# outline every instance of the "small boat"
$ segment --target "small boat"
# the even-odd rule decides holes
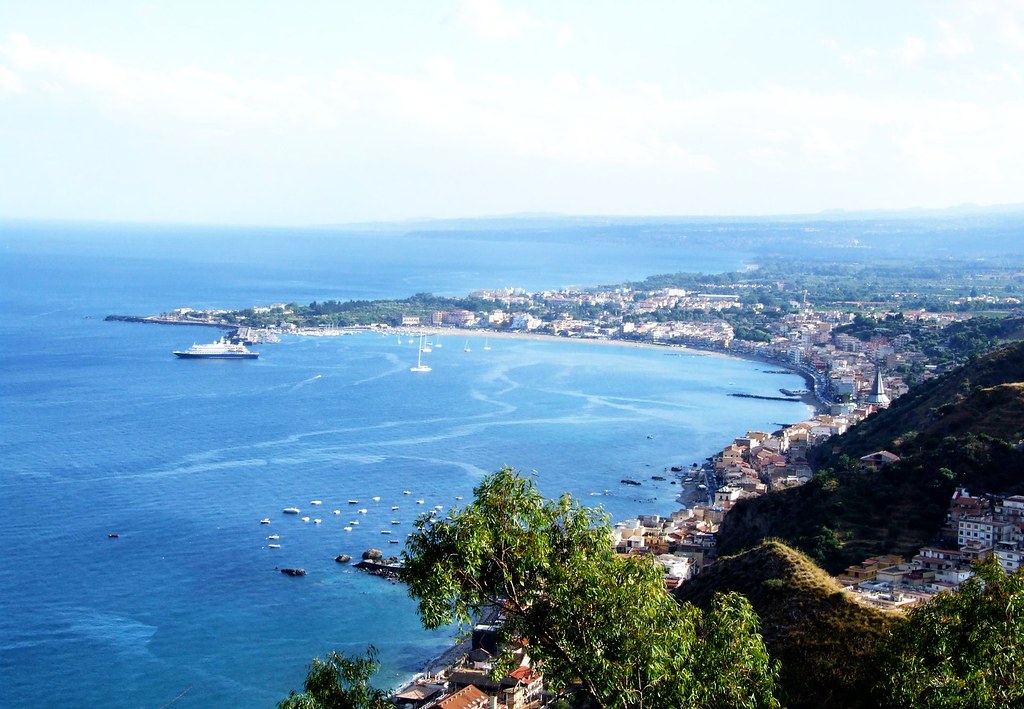
[[[359,500],[355,499],[349,499],[348,502],[348,504],[358,504],[359,502]]]
[[[433,508],[436,510],[443,510],[445,506],[441,505],[437,505]]]
[[[425,351],[429,352],[430,350],[423,347],[423,338],[421,335],[420,341],[420,345],[418,348],[417,366],[409,368],[411,372],[430,372],[432,368],[422,363],[422,353]]]
[[[277,549],[281,547],[281,545],[279,544],[268,544],[267,547],[271,549]]]
[[[115,539],[119,538],[119,534],[117,533],[109,533],[108,536],[109,539]]]
[[[421,500],[416,500],[416,504],[420,505],[424,504],[424,500],[420,499]]]
[[[350,526],[345,526],[344,528],[343,526],[343,531],[347,532],[351,532],[352,531],[352,527]]]
[[[313,500],[309,503],[312,505],[322,505],[322,501],[320,500]]]
[[[391,520],[391,524],[393,525],[397,525],[401,524],[401,521],[397,520]]]
[[[270,519],[268,518],[263,518],[265,519],[261,519],[260,522],[262,524],[270,524]]]
[[[459,501],[463,500],[463,496],[459,495],[460,496],[455,496],[455,500]]]
[[[381,496],[374,496],[370,499],[375,502],[379,502],[381,498],[379,497]]]
[[[388,535],[392,534],[392,531],[390,530],[381,530],[380,533],[384,535]]]
[[[411,491],[409,490],[404,490],[403,493],[405,495],[410,495],[411,493]]]
[[[355,526],[359,524],[359,520],[353,520],[348,524]]]
[[[388,541],[390,542],[388,543],[395,544],[399,544],[401,540],[393,539]]]
[[[280,538],[280,535],[276,534],[272,534],[274,535],[270,535],[266,538],[269,540],[276,540]]]
[[[336,515],[340,515],[340,511],[339,509],[335,509],[334,511],[333,509],[333,514]]]
[[[321,524],[322,522],[322,520],[318,518],[317,518],[313,520],[314,524]]]
[[[310,517],[306,516],[304,516],[303,518],[302,516],[302,521],[307,523],[310,521]]]
[[[400,509],[399,506],[393,506],[391,507],[392,511],[395,511]]]
[[[299,514],[300,511],[299,508],[293,507],[287,507],[289,508],[284,508],[283,512],[286,514]]]

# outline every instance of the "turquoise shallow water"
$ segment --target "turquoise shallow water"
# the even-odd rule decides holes
[[[300,685],[309,659],[332,649],[358,651],[373,642],[382,652],[381,684],[396,684],[448,644],[451,632],[424,632],[402,588],[334,563],[337,553],[357,555],[372,545],[393,552],[419,511],[468,499],[482,475],[504,464],[530,471],[546,495],[566,491],[605,508],[614,519],[674,509],[675,486],[648,480],[669,465],[698,462],[747,429],[768,429],[808,413],[800,404],[734,398],[732,391],[773,395],[779,387],[801,387],[797,376],[768,373],[755,362],[565,341],[490,340],[488,352],[477,339],[467,354],[463,336],[444,336],[429,356],[430,374],[412,374],[417,345],[374,334],[332,338],[285,338],[251,362],[177,361],[170,351],[217,336],[214,330],[103,322],[108,312],[148,313],[184,305],[234,307],[280,300],[390,295],[405,284],[437,278],[421,254],[368,270],[367,261],[339,266],[348,279],[335,282],[326,266],[311,273],[301,258],[235,264],[159,244],[112,251],[109,242],[84,239],[54,246],[34,235],[30,241],[8,240],[0,266],[2,280],[0,498],[8,572],[0,577],[0,679],[7,706],[269,706]],[[482,250],[461,266],[452,252],[449,289],[483,287],[470,274],[487,271]],[[531,272],[550,285],[591,280],[564,265]],[[625,270],[655,269],[665,255],[656,251],[622,263]],[[276,566],[304,566],[305,578],[284,577]],[[618,484],[623,476],[645,480],[639,489]],[[531,274],[527,261],[505,265],[511,271]],[[293,504],[304,511],[297,517],[280,512]]]

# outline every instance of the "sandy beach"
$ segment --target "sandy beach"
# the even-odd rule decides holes
[[[561,341],[580,342],[598,346],[620,347],[668,351],[678,355],[687,356],[742,359],[755,362],[775,369],[786,370],[804,378],[809,391],[798,398],[805,404],[814,409],[815,413],[827,412],[827,404],[815,394],[815,384],[812,378],[806,373],[784,361],[770,359],[745,352],[727,352],[720,350],[703,349],[686,345],[664,344],[616,339],[571,337],[532,332],[516,332],[489,330],[474,330],[420,325],[422,326],[391,327],[379,330],[390,334],[411,333],[415,336],[465,338],[474,340],[474,347],[478,339],[544,341]]]

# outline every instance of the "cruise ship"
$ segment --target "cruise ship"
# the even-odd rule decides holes
[[[242,344],[231,343],[223,338],[216,342],[208,344],[194,344],[186,350],[172,352],[176,356],[182,358],[242,359],[257,359],[260,353],[251,351]]]

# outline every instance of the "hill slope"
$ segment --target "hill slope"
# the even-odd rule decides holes
[[[895,401],[889,409],[867,419],[836,441],[844,453],[856,457],[887,447],[902,456],[920,453],[920,445],[915,446],[904,437],[909,432],[916,432],[918,436],[929,440],[952,435],[959,436],[970,433],[989,436],[1017,443],[1024,435],[1024,420],[1018,416],[1024,404],[1020,387],[1004,386],[1024,383],[1024,343],[1015,343],[974,359],[966,365],[920,385]],[[824,453],[830,447],[822,445],[821,449]]]
[[[789,707],[875,707],[867,691],[874,679],[873,656],[878,642],[894,623],[902,622],[897,615],[862,605],[844,593],[838,583],[818,567],[806,556],[780,542],[768,541],[749,551],[719,561],[676,591],[677,599],[706,607],[715,592],[730,590],[740,592],[749,599],[761,619],[761,632],[771,656],[781,662],[780,681],[784,693],[783,704]]]
[[[814,462],[820,473],[805,486],[740,502],[725,519],[718,537],[720,553],[732,555],[769,537],[780,538],[809,554],[833,573],[874,554],[891,552],[907,555],[935,539],[954,489],[961,485],[976,493],[1024,494],[1024,410],[1024,343],[1018,343],[978,358],[960,368],[924,384],[894,402],[893,407],[870,417],[847,433],[819,447]],[[856,471],[859,457],[878,450],[891,450],[903,460],[876,472]]]

